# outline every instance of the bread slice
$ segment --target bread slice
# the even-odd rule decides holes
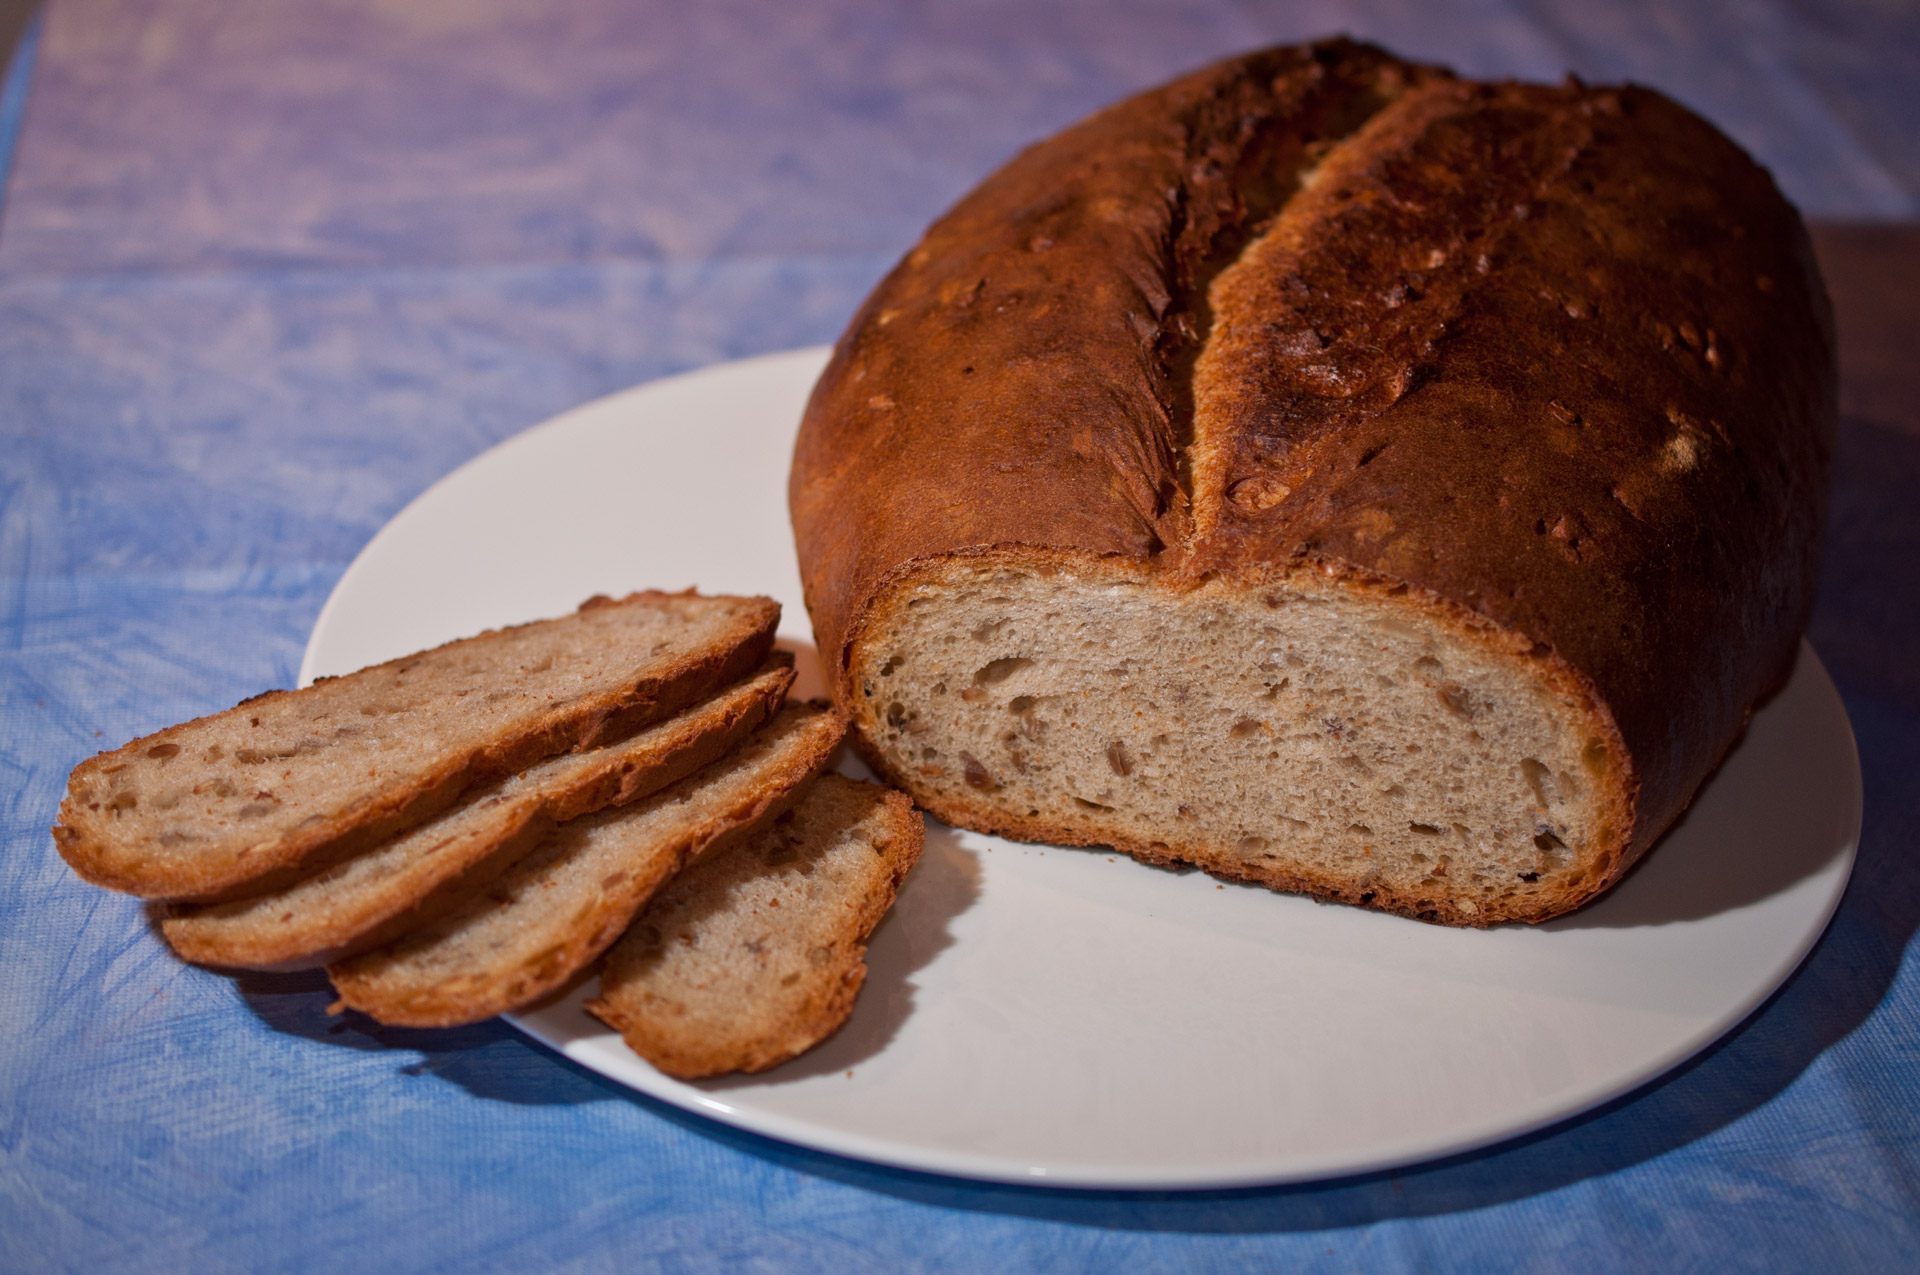
[[[779,708],[793,679],[791,657],[780,651],[759,674],[677,717],[603,748],[551,758],[515,776],[468,792],[449,811],[280,891],[224,903],[176,906],[161,926],[178,954],[196,963],[249,968],[300,968],[335,961],[390,941],[439,915],[498,875],[558,823],[645,797],[717,760]]]
[[[391,1025],[450,1026],[473,1022],[519,1007],[560,986],[611,946],[658,887],[695,857],[753,829],[786,809],[803,783],[824,767],[844,732],[844,718],[823,706],[790,704],[735,753],[642,802],[564,823],[477,897],[389,946],[328,967],[343,1004]]]
[[[598,997],[587,1002],[586,1009],[620,1032],[628,1046],[663,1072],[684,1078],[765,1070],[798,1055],[828,1037],[847,1020],[866,973],[865,940],[884,915],[924,846],[923,821],[904,794],[834,774],[823,775],[791,810],[750,838],[697,862],[660,892],[608,955]]]
[[[201,900],[227,895],[250,883],[276,887],[309,862],[356,852],[444,810],[470,785],[516,772],[548,756],[630,733],[744,677],[767,658],[780,609],[766,598],[702,597],[689,593],[636,593],[622,600],[592,599],[570,616],[494,631],[289,692],[268,692],[223,713],[175,726],[85,761],[73,772],[53,835],[64,859],[89,882],[141,896]]]

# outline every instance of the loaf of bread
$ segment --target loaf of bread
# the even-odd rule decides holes
[[[562,823],[477,896],[392,944],[327,967],[342,1003],[387,1024],[424,1027],[461,1025],[519,1008],[562,985],[613,945],[654,891],[699,855],[722,848],[781,814],[828,761],[844,732],[844,719],[824,706],[789,704],[734,752],[647,800]]]
[[[813,1047],[845,1023],[866,975],[866,943],[924,848],[923,821],[904,794],[826,773],[787,812],[749,838],[698,861],[661,890],[607,955],[597,995],[585,1007],[620,1032],[628,1047],[662,1071],[685,1079],[766,1070]]]
[[[549,758],[514,776],[470,790],[450,809],[382,843],[277,891],[222,903],[174,905],[162,923],[163,934],[182,958],[202,964],[269,969],[301,968],[338,961],[419,928],[481,889],[563,822],[640,799],[718,760],[779,708],[793,679],[791,655],[777,651],[762,672],[659,725],[599,748]]]
[[[1638,88],[1471,82],[1339,40],[1246,55],[1119,104],[1017,156],[936,223],[858,311],[810,400],[796,449],[789,493],[808,607],[836,695],[872,765],[942,820],[1029,840],[1114,846],[1137,857],[1449,924],[1537,921],[1567,912],[1611,886],[1678,815],[1791,665],[1812,598],[1835,402],[1832,318],[1802,224],[1766,173],[1713,127],[1658,93]]]
[[[273,889],[311,871],[313,865],[366,849],[444,810],[472,785],[513,774],[549,756],[615,738],[671,715],[745,676],[762,663],[770,650],[780,608],[767,598],[702,597],[687,594],[637,593],[619,601],[596,597],[569,616],[486,633],[291,692],[268,692],[225,712],[176,726],[89,759],[74,770],[53,834],[59,851],[78,874],[95,884],[147,897],[200,900]]]

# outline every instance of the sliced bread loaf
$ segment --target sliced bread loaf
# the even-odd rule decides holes
[[[751,831],[786,808],[804,782],[824,767],[844,732],[844,718],[823,706],[791,704],[734,753],[642,802],[563,823],[475,898],[391,945],[328,967],[343,1004],[394,1026],[450,1026],[473,1022],[519,1007],[562,985],[615,941],[654,892],[694,857]]]
[[[225,712],[176,726],[85,761],[74,772],[53,834],[63,858],[92,883],[143,896],[180,899],[230,897],[236,887],[280,885],[304,865],[364,849],[443,810],[470,785],[517,772],[546,757],[622,735],[675,712],[748,674],[767,657],[779,607],[766,598],[702,597],[689,593],[636,593],[622,600],[594,598],[570,616],[485,633],[292,692],[269,692]]]
[[[482,887],[529,849],[556,824],[649,795],[718,759],[777,710],[793,679],[791,657],[780,651],[759,674],[679,716],[612,745],[549,759],[522,773],[469,792],[444,813],[282,890],[224,903],[176,906],[161,928],[179,955],[197,963],[252,968],[291,968],[322,964],[383,944],[427,922]]]
[[[1114,106],[1019,154],[935,224],[859,310],[812,395],[795,447],[790,493],[802,579],[822,658],[858,749],[938,819],[1025,839],[1111,846],[1138,857],[1452,925],[1548,920],[1608,890],[1673,822],[1793,662],[1814,596],[1836,397],[1832,317],[1804,226],[1766,172],[1707,122],[1641,87],[1476,83],[1339,40],[1236,57]]]
[[[865,940],[886,912],[924,845],[923,820],[903,793],[827,773],[791,809],[753,836],[695,863],[660,892],[608,955],[598,997],[587,1002],[588,1010],[619,1031],[630,1048],[667,1074],[688,1078],[764,1070],[796,1056],[829,1036],[846,1021],[865,976]]]

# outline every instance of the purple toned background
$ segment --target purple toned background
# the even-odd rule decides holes
[[[14,63],[0,107],[0,151],[17,125],[0,238],[0,1270],[608,1270],[1870,1270],[1911,1269],[1920,1250],[1920,867],[1919,412],[1904,387],[1920,335],[1887,270],[1920,280],[1920,14],[1897,0],[1397,0],[695,4],[478,0],[54,0]],[[353,554],[410,498],[466,458],[559,410],[638,381],[724,359],[825,341],[929,219],[1012,151],[1106,101],[1244,47],[1339,31],[1482,74],[1639,79],[1681,97],[1754,151],[1823,230],[1852,360],[1826,587],[1813,635],[1840,683],[1861,742],[1869,805],[1858,873],[1832,930],[1781,994],[1702,1059],[1604,1111],[1485,1153],[1399,1173],[1305,1188],[1191,1195],[1060,1195],[889,1172],[732,1133],[601,1082],[498,1024],[430,1034],[329,1018],[316,976],[221,976],[180,965],[148,931],[138,902],[81,886],[46,836],[69,768],[92,751],[290,681],[317,610]]]

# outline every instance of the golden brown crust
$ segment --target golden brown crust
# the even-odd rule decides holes
[[[937,223],[859,312],[814,393],[796,448],[790,495],[808,607],[841,704],[851,705],[851,664],[863,625],[919,568],[959,554],[1122,562],[1174,589],[1223,578],[1249,587],[1310,569],[1365,590],[1384,585],[1505,642],[1610,745],[1611,815],[1591,885],[1552,904],[1562,912],[1614,882],[1677,816],[1791,662],[1812,598],[1836,395],[1831,315],[1802,224],[1764,172],[1706,122],[1647,89],[1468,83],[1339,41],[1236,58],[1114,107],[1015,158]],[[949,808],[904,775],[888,775],[944,818],[1010,835],[1088,844],[1088,836],[967,800]],[[1413,900],[1371,899],[1369,905],[1459,922]],[[1263,186],[1247,179],[1244,157],[1260,155],[1281,177]],[[1143,858],[1183,857],[1172,849],[1124,845]],[[1330,897],[1330,887],[1272,882]]]
[[[888,571],[917,557],[1005,542],[1145,558],[1184,538],[1188,519],[1181,452],[1187,441],[1186,371],[1207,325],[1204,279],[1293,193],[1298,172],[1408,85],[1443,75],[1360,45],[1275,48],[1205,70],[1119,104],[1016,157],[935,224],[857,313],[813,394],[797,445],[790,495],[807,601],[822,652],[843,652],[848,624]]]

